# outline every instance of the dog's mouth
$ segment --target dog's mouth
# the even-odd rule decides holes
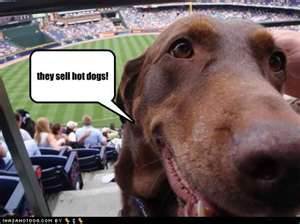
[[[204,217],[227,216],[234,216],[232,214],[218,207],[218,206],[211,202],[203,195],[199,192],[193,189],[183,176],[178,168],[177,164],[173,155],[171,151],[171,147],[169,145],[165,145],[162,148],[162,156],[164,165],[166,169],[167,176],[171,187],[177,197],[178,202],[177,215],[180,216],[195,216]]]

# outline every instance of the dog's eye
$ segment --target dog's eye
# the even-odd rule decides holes
[[[283,52],[277,51],[273,53],[270,58],[269,61],[270,69],[271,67],[272,71],[276,73],[285,70],[286,62],[286,58]]]
[[[171,55],[177,58],[189,58],[193,55],[193,51],[192,44],[189,40],[183,38],[174,42],[171,46],[169,52]]]

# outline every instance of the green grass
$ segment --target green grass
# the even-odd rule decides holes
[[[105,108],[97,104],[38,104],[31,101],[29,97],[29,60],[27,59],[4,68],[0,70],[0,76],[3,80],[11,103],[14,110],[21,108],[23,108],[30,112],[31,116],[35,119],[42,116],[48,117],[51,122],[56,122],[65,123],[70,120],[73,120],[79,122],[84,114],[88,114],[92,116],[94,120],[94,125],[100,127],[107,126],[111,123],[115,123],[118,127],[119,123],[120,125],[118,116]],[[95,41],[71,46],[70,49],[110,49],[116,54],[116,61],[117,83],[119,83],[123,70],[124,65],[127,61],[136,57],[143,53],[146,48],[154,41],[155,37],[154,35],[146,35],[142,36],[127,36]]]

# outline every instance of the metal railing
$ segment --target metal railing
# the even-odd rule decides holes
[[[20,179],[23,185],[25,191],[25,195],[35,215],[38,216],[48,217],[52,215],[51,214],[42,192],[41,188],[39,185],[33,169],[31,161],[29,157],[19,130],[17,126],[15,118],[14,113],[10,104],[8,96],[3,82],[0,77],[0,127],[3,133],[4,138],[7,145]]]

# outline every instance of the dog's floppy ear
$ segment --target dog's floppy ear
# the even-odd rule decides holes
[[[137,79],[143,65],[145,56],[141,54],[141,56],[135,59],[128,61],[126,65],[125,66],[121,81],[118,90],[117,98],[116,99],[116,103],[119,107],[121,109],[131,116],[132,108],[133,97],[136,86]],[[127,120],[122,117],[120,117],[120,118],[123,124]]]

